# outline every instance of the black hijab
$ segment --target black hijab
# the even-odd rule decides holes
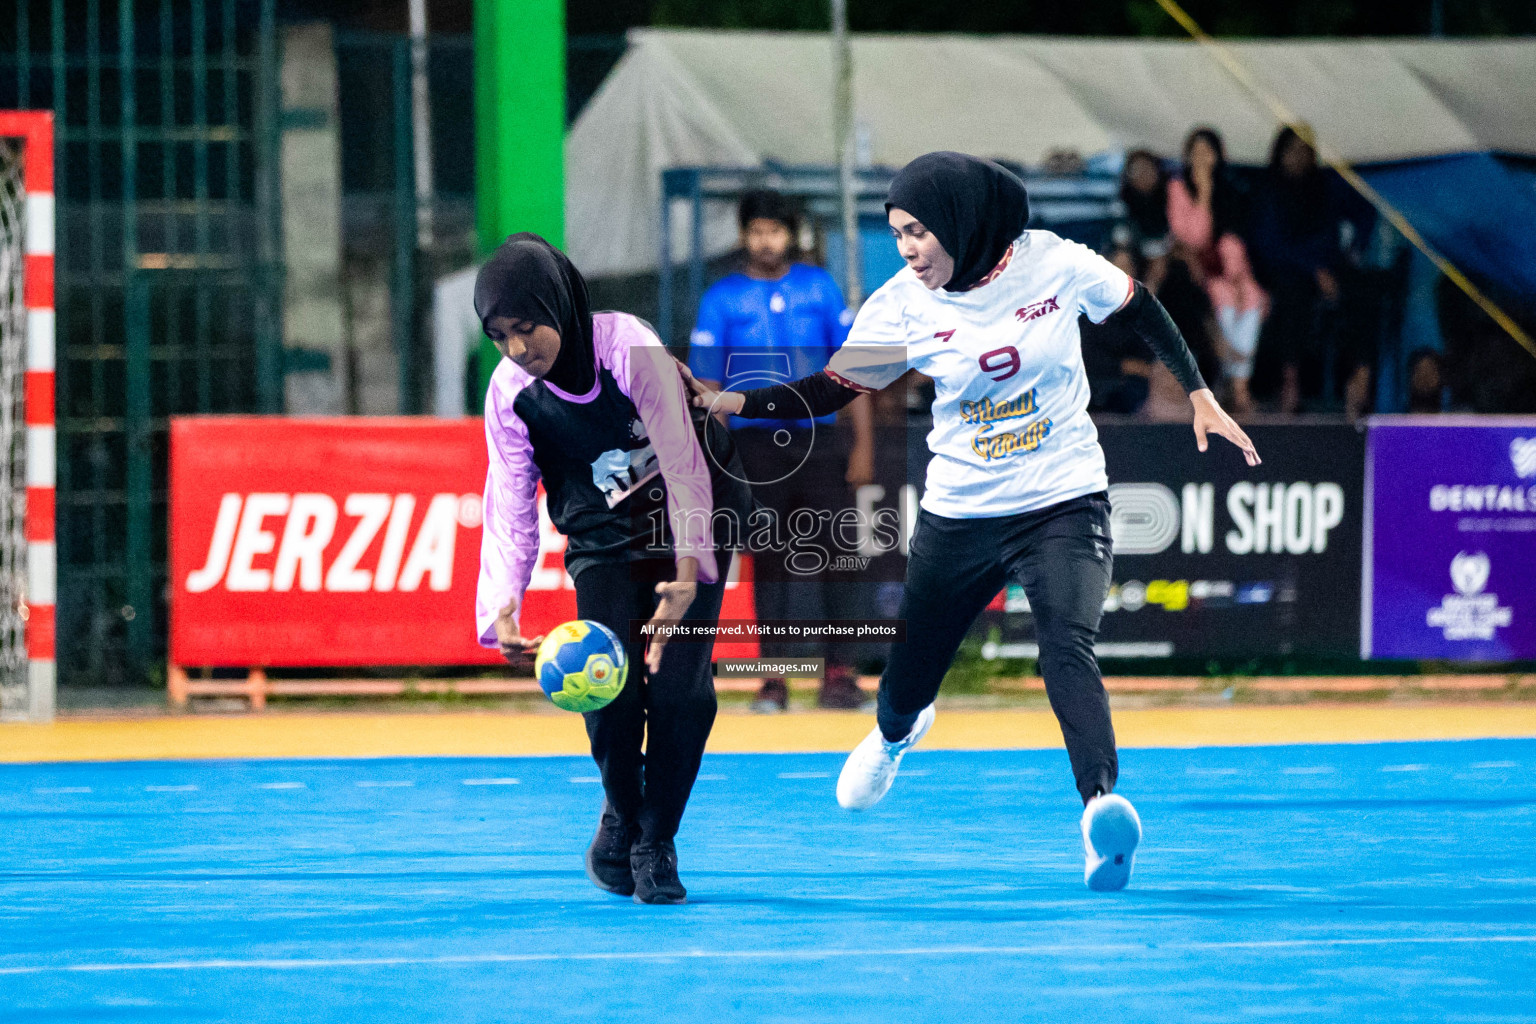
[[[567,256],[540,236],[527,231],[509,236],[480,269],[475,284],[474,306],[484,330],[493,316],[502,316],[554,328],[561,336],[561,346],[556,361],[542,379],[568,393],[581,396],[591,389],[596,379],[596,360],[593,339],[593,323],[585,280]]]
[[[895,176],[889,188],[886,210],[898,207],[913,215],[934,235],[956,264],[950,280],[943,286],[946,291],[959,292],[971,287],[994,268],[1011,244],[1024,230],[1030,217],[1025,186],[1015,174],[992,162],[955,152],[933,152],[914,159]]]

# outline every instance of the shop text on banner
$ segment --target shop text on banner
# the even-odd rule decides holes
[[[1114,558],[1112,583],[1104,605],[1097,646],[1099,656],[1124,658],[1289,656],[1299,654],[1351,658],[1358,652],[1364,456],[1364,432],[1340,424],[1256,425],[1248,429],[1264,461],[1250,468],[1235,447],[1214,437],[1206,454],[1197,451],[1189,425],[1120,423],[1098,427],[1108,473]],[[1034,622],[1024,589],[1012,583],[992,604],[978,627],[984,657],[1036,657]]]
[[[1371,421],[1369,436],[1369,517],[1362,643],[1363,657],[1499,661],[1536,659],[1536,417],[1379,417]]]
[[[379,666],[504,664],[500,655],[475,642],[474,603],[481,538],[481,499],[487,460],[481,421],[387,418],[185,417],[172,421],[170,496],[170,659],[179,666]],[[533,636],[576,616],[575,592],[562,564],[565,540],[549,523],[540,492],[541,551],[522,613],[523,630]],[[728,586],[723,616],[752,617],[750,584]],[[718,655],[748,657],[756,654],[756,643],[717,644]]]

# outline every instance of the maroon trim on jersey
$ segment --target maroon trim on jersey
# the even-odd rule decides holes
[[[973,285],[966,289],[966,291],[978,289],[996,279],[1008,267],[1014,253],[1014,244],[1011,243],[995,267]]]
[[[828,376],[840,386],[863,393],[874,393],[877,389],[865,386],[844,377],[829,368],[825,368],[822,372]]]
[[[1128,287],[1126,297],[1115,311],[1117,313],[1124,309],[1129,303],[1134,296],[1136,281],[1128,276]]]

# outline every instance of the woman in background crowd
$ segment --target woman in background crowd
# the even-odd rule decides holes
[[[1128,247],[1142,273],[1135,275],[1156,295],[1167,271],[1171,240],[1167,213],[1168,199],[1168,176],[1157,156],[1146,150],[1135,150],[1126,155],[1119,195],[1126,211],[1124,219],[1115,232],[1115,247]]]
[[[1223,143],[1214,129],[1198,128],[1185,140],[1183,172],[1168,184],[1167,218],[1173,236],[1182,248],[1196,282],[1203,286],[1210,300],[1223,341],[1223,368],[1230,384],[1232,408],[1238,415],[1252,410],[1252,401],[1249,386],[1260,331],[1269,306],[1269,298],[1255,280],[1248,261],[1247,248],[1239,234],[1242,220],[1238,194],[1226,167]]]
[[[1300,408],[1304,395],[1320,391],[1319,380],[1303,380],[1302,366],[1322,368],[1321,338],[1325,322],[1337,309],[1341,299],[1340,276],[1342,265],[1341,226],[1347,217],[1339,183],[1318,166],[1315,150],[1295,128],[1286,125],[1273,142],[1264,184],[1255,209],[1253,240],[1258,271],[1274,301],[1271,322],[1265,336],[1261,362],[1266,368],[1278,365],[1280,373],[1279,410],[1291,414]],[[1344,366],[1351,406],[1363,402],[1369,385],[1369,369],[1364,359],[1346,357]]]

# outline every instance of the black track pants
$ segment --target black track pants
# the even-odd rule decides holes
[[[1108,498],[1101,492],[1028,513],[996,518],[952,519],[921,512],[911,543],[900,616],[906,623],[906,642],[894,645],[879,689],[878,722],[887,740],[907,736],[919,712],[934,700],[946,671],[973,621],[1010,578],[1022,585],[1032,608],[1040,650],[1039,666],[1051,705],[1061,726],[1079,792],[1086,802],[1096,791],[1111,792],[1117,777],[1117,757],[1108,701],[1093,649],[1112,570]]]
[[[664,649],[660,671],[652,677],[645,668],[643,643],[628,643],[628,681],[618,697],[605,708],[584,715],[593,757],[599,767],[608,803],[626,820],[640,824],[643,840],[656,841],[675,837],[718,709],[711,671],[713,642],[672,641]],[[672,560],[649,560],[617,564],[593,564],[575,576],[578,616],[604,624],[622,638],[630,637],[630,620],[649,620],[657,606],[656,583],[676,578]],[[713,584],[699,584],[685,621],[718,621],[730,551],[716,552],[722,580]]]

